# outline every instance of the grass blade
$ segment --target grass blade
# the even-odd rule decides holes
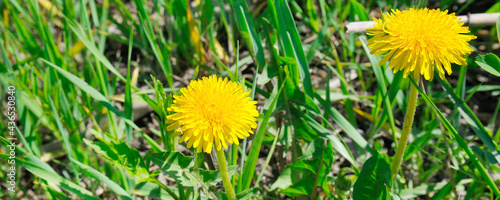
[[[410,79],[415,86],[418,90],[420,94],[431,109],[438,117],[444,125],[452,135],[459,145],[466,153],[469,158],[481,175],[481,176],[486,182],[490,187],[490,188],[496,196],[500,196],[500,192],[495,184],[484,167],[479,161],[479,160],[472,151],[464,140],[458,133],[451,124],[442,113],[436,106],[432,101],[418,85],[413,79]]]
[[[94,196],[91,192],[80,186],[60,176],[56,173],[52,172],[40,167],[35,164],[16,158],[15,160],[17,164],[23,167],[30,172],[48,182],[51,187],[55,188],[60,187],[74,194],[83,199],[96,200],[101,199]],[[1,157],[8,158],[8,156],[4,155],[0,155]]]
[[[65,21],[68,23],[66,23],[77,36],[85,45],[90,52],[94,55],[96,59],[103,63],[105,67],[120,79],[123,81],[127,80],[119,73],[105,56],[99,50],[95,45],[94,43],[89,40],[79,25],[78,25],[72,20],[66,18]]]
[[[383,99],[384,110],[384,114],[388,117],[391,128],[392,133],[394,134],[396,129],[395,126],[395,122],[394,117],[392,111],[392,105],[387,94],[387,89],[385,79],[380,66],[378,64],[379,60],[378,57],[369,53],[370,51],[367,46],[367,42],[365,37],[360,37],[360,41],[361,41],[364,49],[367,54],[370,61],[372,65],[373,70],[376,77],[377,81],[378,90],[381,92]],[[378,122],[382,124],[386,122],[382,120]]]
[[[448,94],[450,98],[454,103],[463,117],[472,129],[479,137],[495,157],[500,164],[500,154],[498,150],[497,151],[497,146],[491,137],[488,133],[483,125],[477,117],[464,101],[454,92],[449,83],[445,80],[438,79],[441,84],[445,90]]]
[[[316,95],[316,100],[318,100],[321,105],[326,108],[330,108],[325,110],[342,129],[348,136],[352,138],[354,142],[364,149],[370,152],[374,152],[374,150],[369,146],[367,141],[360,134],[356,129],[338,110],[331,106],[328,106],[328,102],[327,102],[321,98],[322,97],[317,94]]]
[[[121,187],[113,181],[103,174],[95,169],[89,166],[70,158],[72,162],[76,164],[82,169],[82,173],[97,180],[102,183],[108,186],[108,188],[124,199],[128,200],[132,200],[132,197]]]
[[[74,75],[47,61],[42,59],[43,62],[57,71],[66,78],[93,98],[114,113],[120,117],[128,124],[134,129],[140,133],[152,147],[155,151],[159,152],[166,151],[151,138],[142,131],[134,122],[130,120],[122,113],[110,103],[108,99],[105,97],[98,91],[92,87],[87,83]]]
[[[296,25],[289,7],[285,0],[269,0],[268,5],[270,6],[271,12],[274,16],[273,17],[275,26],[278,30],[280,45],[283,52],[286,57],[291,57],[295,59],[297,64],[291,65],[292,77],[296,83],[302,82],[305,92],[309,97],[313,98],[313,92],[310,74],[308,64],[296,26]]]
[[[268,100],[268,102],[271,102],[268,107],[264,109],[268,110],[266,111],[257,131],[253,140],[251,148],[247,158],[242,172],[241,171],[242,176],[242,180],[240,184],[238,184],[238,188],[237,193],[238,193],[247,189],[250,188],[251,183],[255,170],[255,168],[260,151],[265,131],[267,127],[268,121],[275,108],[278,98],[284,86],[283,85],[280,87],[275,87],[275,88],[271,96]]]
[[[237,20],[238,27],[242,36],[250,47],[251,51],[255,56],[259,67],[263,67],[266,63],[265,59],[262,45],[262,41],[259,35],[256,31],[254,27],[256,27],[252,15],[247,14],[249,9],[246,1],[238,0],[234,0],[233,3],[234,10],[236,14],[235,16]]]

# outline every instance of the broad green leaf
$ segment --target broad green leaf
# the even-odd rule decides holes
[[[310,143],[305,152],[303,156],[301,156],[299,161],[292,165],[292,169],[293,168],[300,172],[301,179],[297,182],[293,184],[285,189],[279,192],[292,197],[304,195],[309,197],[313,194],[316,187],[322,187],[325,192],[329,192],[327,181],[327,175],[331,168],[333,161],[334,153],[330,142],[325,145],[325,139],[317,137],[314,141]]]
[[[176,180],[178,184],[182,184],[183,187],[188,187],[193,188],[196,190],[202,190],[209,198],[213,198],[216,196],[210,189],[211,186],[214,186],[222,180],[219,171],[207,170],[203,170],[198,168],[194,168],[194,161],[193,157],[185,156],[179,152],[165,152],[161,153],[157,153],[150,155],[151,161],[160,167],[160,169]],[[228,166],[229,177],[231,176],[236,172],[237,166]]]
[[[292,185],[292,186],[280,191],[280,193],[286,194],[288,196],[294,197],[298,196],[302,196],[302,195],[306,196],[310,196],[313,189],[314,184],[313,183],[310,179],[301,179],[300,181]]]
[[[137,150],[126,145],[123,141],[113,138],[108,134],[102,134],[102,137],[98,136],[99,133],[92,132],[96,137],[103,142],[92,142],[84,138],[83,141],[103,157],[109,162],[117,167],[122,168],[131,176],[137,178],[137,182],[141,182],[146,181],[149,177],[149,172],[141,156]]]
[[[291,186],[292,184],[292,167],[291,165],[287,165],[283,171],[281,173],[278,178],[271,186],[269,190],[270,191],[272,191],[278,189],[285,189]]]
[[[313,163],[302,160],[299,160],[298,162],[292,165],[293,169],[295,169],[302,172],[307,171],[309,171],[311,173],[316,174],[317,170],[316,172],[317,168],[313,165]]]
[[[486,71],[496,76],[500,76],[500,58],[494,54],[490,53],[489,53],[485,55],[481,55],[477,57],[475,62],[482,68]]]
[[[314,110],[316,113],[320,113],[320,109],[319,108],[315,103],[312,98],[308,96],[297,87],[289,75],[286,79],[285,84],[285,93],[287,96],[287,98],[306,107],[306,108]]]
[[[356,181],[353,188],[353,199],[356,200],[376,199],[383,200],[390,199],[389,189],[392,185],[391,173],[389,164],[386,161],[378,152],[365,162],[362,167],[361,172]]]
[[[297,138],[305,140],[307,142],[313,141],[318,135],[307,123],[304,119],[300,118],[295,118],[297,119],[292,119],[292,124],[294,128],[294,132],[295,132]]]
[[[498,162],[492,154],[492,153],[478,146],[470,146],[471,149],[483,163],[492,164],[497,164]]]

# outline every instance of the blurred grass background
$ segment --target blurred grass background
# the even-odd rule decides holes
[[[173,95],[192,80],[212,74],[228,77],[249,87],[260,108],[259,126],[255,135],[230,148],[227,154],[235,188],[240,198],[261,199],[345,199],[357,190],[352,183],[362,172],[363,163],[371,156],[380,154],[380,159],[390,163],[403,119],[407,92],[411,81],[377,64],[379,58],[368,53],[364,34],[346,33],[345,24],[354,21],[366,21],[392,9],[406,9],[413,6],[446,9],[459,15],[470,13],[500,12],[500,1],[428,1],[284,0],[194,0],[153,1],[89,0],[5,0],[0,2],[0,91],[2,97],[6,97],[8,86],[16,86],[17,136],[22,143],[16,148],[17,192],[0,191],[0,199],[20,199],[32,196],[36,199],[170,199],[173,191],[180,199],[224,198],[217,180],[195,182],[172,176],[174,168],[162,169],[167,154],[193,160],[191,168],[211,169],[203,163],[209,157],[194,153],[166,131],[165,117]],[[476,51],[467,57],[468,66],[453,66],[453,74],[446,79],[425,82],[425,97],[420,99],[411,139],[397,183],[392,183],[393,191],[402,199],[494,199],[494,189],[484,181],[490,179],[500,186],[499,147],[500,132],[498,119],[500,79],[480,69],[474,61],[479,54],[489,53],[500,54],[500,46],[495,27],[471,27],[471,33],[479,37],[470,44]],[[8,148],[4,144],[0,149],[2,158],[0,175],[2,188],[7,188]],[[7,119],[4,113],[0,125],[2,142],[7,145]],[[488,173],[480,173],[470,157],[478,160]],[[5,114],[7,99],[1,98],[0,108]],[[206,177],[203,170],[198,176]]]

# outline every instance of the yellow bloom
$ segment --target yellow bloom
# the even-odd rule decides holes
[[[196,148],[198,152],[205,151],[203,152],[211,153],[214,142],[217,150],[221,150],[221,147],[227,148],[229,143],[239,145],[239,140],[247,137],[254,132],[251,130],[257,127],[256,118],[259,114],[256,108],[256,101],[252,101],[248,95],[250,91],[244,92],[245,88],[237,83],[213,76],[208,77],[204,77],[200,80],[191,81],[187,88],[180,89],[181,95],[179,96],[175,95],[173,103],[168,110],[176,113],[167,116],[167,123],[171,123],[167,128],[168,132],[177,129],[173,136],[177,136],[182,135],[178,143],[186,141],[188,148],[192,147]]]
[[[477,37],[465,34],[470,32],[468,28],[464,26],[454,14],[447,14],[448,11],[409,8],[409,10],[392,10],[393,13],[383,14],[382,19],[374,19],[375,23],[374,28],[367,29],[369,35],[375,36],[368,40],[368,46],[371,50],[370,54],[380,55],[384,54],[382,60],[378,63],[381,65],[389,60],[389,66],[395,73],[400,70],[404,70],[404,75],[405,79],[413,70],[422,75],[428,80],[433,80],[435,65],[442,80],[445,74],[443,67],[450,76],[452,70],[450,62],[462,65],[466,65],[463,55],[473,51],[467,42]]]

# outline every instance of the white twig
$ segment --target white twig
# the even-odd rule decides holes
[[[500,16],[500,13],[479,13],[481,14],[477,14],[461,15],[456,17],[460,18],[460,22],[467,24],[465,25],[474,26],[478,26],[495,25],[497,20]],[[351,22],[346,25],[347,29],[347,33],[361,33],[366,32],[367,27],[368,28],[373,28],[373,26],[375,22],[373,21],[362,21],[358,22]]]

